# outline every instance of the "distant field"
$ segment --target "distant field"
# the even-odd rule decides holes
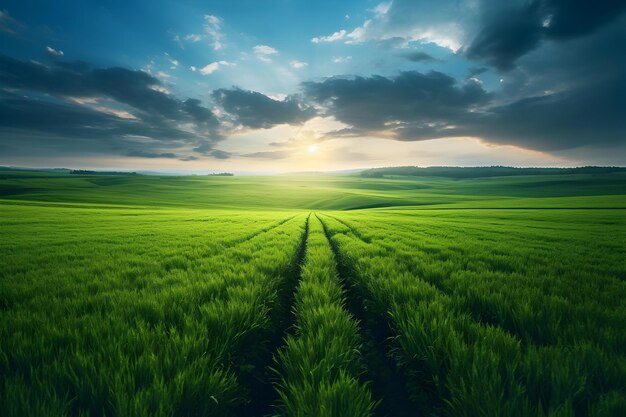
[[[232,177],[191,176],[182,177],[77,175],[43,172],[0,170],[0,200],[12,200],[75,205],[94,204],[151,207],[182,207],[208,209],[321,210],[348,210],[369,208],[406,206],[435,208],[446,205],[462,208],[476,207],[509,208],[579,207],[584,208],[601,207],[626,208],[626,173],[501,177],[460,179],[440,177],[414,177],[364,178],[357,175],[335,175],[327,174],[256,177],[252,176]]]
[[[174,177],[74,175],[44,172],[1,170],[0,175],[0,416],[520,416],[626,416],[626,174],[577,174],[478,178],[408,177],[366,178],[354,175],[321,175],[261,177]]]

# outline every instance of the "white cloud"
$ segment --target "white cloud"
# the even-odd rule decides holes
[[[342,29],[327,36],[321,36],[312,38],[311,41],[313,43],[328,43],[340,41],[344,41],[346,44],[361,43],[368,39],[368,28],[371,24],[373,20],[366,20],[362,26],[356,28],[350,32],[344,29]]]
[[[133,120],[137,119],[135,116],[127,111],[114,109],[109,107],[101,106],[100,106],[92,108],[95,110],[104,113],[114,115],[119,118],[131,120]]]
[[[204,30],[207,35],[211,41],[214,50],[219,50],[223,48],[223,39],[225,36],[223,33],[221,28],[222,24],[222,19],[216,16],[212,15],[205,15],[204,18],[205,21]]]
[[[178,68],[180,64],[178,60],[174,59],[166,52],[165,55],[166,59],[170,62],[170,69],[176,69]]]
[[[542,22],[542,27],[546,28],[550,28],[550,27],[552,23],[553,15],[548,15]]]
[[[197,70],[198,69],[194,66],[190,66],[190,70],[193,72],[196,72]]]
[[[333,57],[332,62],[335,63],[344,63],[350,61],[352,58],[352,56],[346,56],[342,57]]]
[[[172,40],[178,44],[178,46],[182,49],[184,49],[184,46],[180,36],[181,35],[175,34]]]
[[[98,103],[98,98],[94,97],[74,97],[70,96],[65,98],[75,103],[83,105],[93,110],[103,113],[114,115],[119,118],[132,120],[137,119],[134,115],[124,110],[116,109],[106,106],[91,106]]]
[[[93,104],[98,102],[98,98],[96,97],[74,97],[70,96],[66,98],[76,103],[81,104]]]
[[[183,37],[184,40],[190,42],[199,42],[202,38],[202,36],[198,34],[188,34]]]
[[[209,64],[199,70],[200,73],[204,75],[209,75],[217,71],[221,68],[227,66],[232,66],[236,64],[226,61],[218,61]],[[191,68],[193,72],[194,71],[197,70],[192,66]]]
[[[221,50],[224,46],[223,42],[225,38],[225,35],[222,30],[222,25],[223,21],[220,17],[212,15],[203,15],[204,22],[203,27],[204,33],[190,33],[181,37],[180,35],[175,35],[173,40],[178,43],[180,47],[184,49],[183,43],[182,41],[193,43],[199,42],[203,40],[209,40],[211,47],[215,50]]]
[[[172,92],[168,89],[163,86],[159,85],[154,85],[150,87],[152,90],[160,92],[164,94],[171,95],[172,95]]]
[[[256,45],[253,49],[254,53],[258,59],[259,59],[266,62],[270,62],[271,60],[271,56],[279,53],[278,52],[275,48],[274,48],[267,45]]]
[[[160,71],[156,73],[156,76],[160,78],[166,79],[171,78],[171,75],[163,71]]]
[[[385,41],[395,39],[399,39],[403,41],[402,45],[406,46],[410,42],[433,43],[457,53],[462,47],[467,36],[463,28],[463,23],[469,15],[473,15],[470,5],[463,3],[455,7],[450,6],[455,13],[450,18],[450,15],[432,17],[430,2],[415,2],[411,0],[395,0],[381,3],[368,11],[374,15],[369,19],[365,20],[363,24],[351,30],[342,29],[327,36],[314,37],[310,41],[314,43],[335,42],[339,41],[349,44],[357,44],[372,41]]]
[[[424,43],[433,43],[441,47],[446,48],[454,52],[460,50],[463,45],[461,40],[462,34],[462,28],[457,23],[451,23],[449,24],[439,25],[435,27],[417,28],[404,34],[407,41],[420,41]]]
[[[204,18],[208,24],[210,24],[214,26],[219,26],[221,22],[221,20],[219,17],[212,15],[205,15]]]
[[[49,46],[46,46],[46,49],[47,53],[55,57],[60,57],[64,55],[64,52],[61,50],[56,50],[53,48]]]
[[[386,14],[389,10],[391,6],[392,2],[390,0],[389,2],[385,2],[381,3],[374,7],[371,11],[378,17],[380,17]]]
[[[308,63],[296,60],[293,60],[289,63],[293,68],[297,69],[301,69],[309,65],[308,64]]]
[[[345,43],[349,44],[352,43],[361,43],[367,40],[368,35],[367,31],[372,22],[371,20],[366,20],[362,26],[355,29],[351,32],[346,35],[346,39],[347,39]]]
[[[268,97],[274,100],[279,101],[283,101],[287,99],[288,95],[289,94],[283,93],[268,93],[267,96]]]
[[[333,42],[345,39],[346,35],[347,35],[347,31],[343,29],[340,29],[342,30],[333,33],[333,34],[326,36],[315,37],[311,39],[312,44],[313,43],[326,43]]]
[[[213,62],[200,69],[200,71],[203,75],[207,75],[211,74],[216,71],[220,68],[220,66],[219,62]]]

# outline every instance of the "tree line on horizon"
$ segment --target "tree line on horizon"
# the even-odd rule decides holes
[[[626,172],[626,167],[605,167],[591,166],[568,168],[522,168],[502,166],[472,167],[447,167],[449,166],[434,167],[401,166],[403,167],[392,167],[374,168],[365,170],[360,173],[361,177],[372,178],[382,178],[386,176],[423,176],[461,178],[490,177],[503,176],[530,175],[580,174],[609,174]]]

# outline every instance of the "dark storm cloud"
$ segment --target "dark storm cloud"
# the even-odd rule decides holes
[[[191,134],[166,125],[150,125],[137,120],[121,118],[111,114],[93,110],[89,108],[64,102],[54,102],[34,97],[26,97],[4,92],[0,94],[0,129],[22,130],[24,132],[33,131],[42,134],[47,133],[60,136],[90,139],[106,139],[117,140],[125,136],[138,136],[156,138],[167,137],[172,140],[191,139]]]
[[[61,63],[55,62],[52,66],[18,60],[5,56],[0,56],[0,85],[10,88],[29,90],[60,96],[75,96],[79,97],[94,96],[106,96],[146,114],[162,116],[172,120],[177,120],[183,118],[180,101],[154,88],[161,85],[160,81],[145,72],[118,67],[103,69],[93,69],[83,62],[71,63]]]
[[[244,157],[254,158],[265,159],[277,160],[287,158],[291,156],[291,152],[285,151],[263,151],[261,152],[257,152],[241,155]]]
[[[184,156],[179,158],[180,161],[195,161],[200,159],[200,158],[193,156]]]
[[[193,148],[193,151],[204,155],[209,155],[210,151],[212,151],[213,147],[212,143],[208,141],[200,141],[197,145],[197,146]]]
[[[199,100],[191,99],[183,101],[163,92],[160,81],[145,72],[120,68],[96,69],[85,63],[56,61],[50,65],[23,61],[0,55],[0,87],[4,91],[0,96],[0,131],[11,131],[12,135],[3,134],[3,142],[19,136],[23,146],[27,146],[29,134],[39,140],[46,135],[54,138],[53,142],[58,144],[58,153],[64,153],[68,146],[95,152],[99,142],[103,151],[126,155],[150,158],[176,158],[175,154],[161,149],[202,144],[211,148],[213,144],[223,138],[219,130],[219,122],[210,110],[202,106]],[[125,117],[120,112],[128,112]],[[17,144],[12,144],[11,148],[16,148]],[[188,128],[182,129],[183,123]]]
[[[187,113],[199,124],[204,124],[208,127],[217,127],[219,124],[219,122],[212,112],[206,108],[202,106],[200,100],[196,99],[188,99],[183,102],[183,110]]]
[[[626,2],[619,0],[589,1],[587,0],[546,0],[541,3],[545,14],[549,19],[549,24],[546,28],[546,35],[552,38],[564,38],[575,37],[592,33],[599,28],[615,20],[626,11]]]
[[[421,51],[411,51],[413,52],[409,52],[402,55],[401,56],[410,61],[415,62],[434,62],[438,61],[437,59],[426,53]]]
[[[168,152],[162,153],[148,152],[141,150],[131,150],[125,155],[133,157],[150,158],[167,158],[171,159],[178,158],[180,157],[174,153]]]
[[[487,0],[482,2],[482,14],[478,32],[466,50],[467,57],[488,63],[501,70],[509,70],[513,68],[516,60],[530,51],[538,47],[542,40],[550,40],[559,41],[591,34],[620,17],[626,10],[626,1],[607,1],[593,2],[585,0],[536,0],[528,2],[510,2],[504,3],[493,0]]]
[[[252,91],[247,91],[237,88],[231,89],[220,89],[212,91],[212,97],[223,109],[234,117],[236,122],[244,126],[251,128],[270,128],[273,126],[281,124],[301,124],[315,115],[314,110],[304,106],[294,98],[290,97],[281,101],[273,99],[261,93]]]
[[[503,70],[511,69],[515,60],[520,56],[528,52],[537,46],[542,37],[542,25],[540,9],[538,2],[523,5],[518,10],[506,10],[488,20],[467,49],[467,56],[471,59],[480,60]]]
[[[472,127],[478,136],[493,142],[514,144],[528,148],[552,151],[576,148],[610,147],[616,149],[626,144],[626,66],[626,55],[619,53],[621,46],[626,44],[626,16],[622,16],[619,21],[607,25],[595,33],[573,38],[565,42],[547,42],[536,50],[518,59],[516,69],[507,74],[507,78],[515,88],[504,88],[498,98],[509,103],[490,109],[489,119]]]
[[[123,68],[96,69],[91,73],[87,73],[87,82],[89,87],[93,86],[99,93],[108,95],[119,102],[129,105],[147,115],[153,116],[157,115],[173,120],[181,120],[185,118],[181,113],[181,105],[180,101],[164,93],[152,88],[160,86],[160,81],[143,71],[134,71]]]
[[[477,135],[494,142],[509,143],[528,148],[551,151],[560,150],[589,145],[615,145],[626,142],[626,84],[609,86],[605,85],[600,88],[583,89],[578,91],[524,99],[507,106],[496,108],[486,121],[473,127]]]
[[[232,155],[231,153],[214,148],[214,142],[210,141],[200,141],[197,146],[192,149],[195,152],[201,155],[213,157],[217,159],[229,159]],[[191,160],[190,158],[185,160]]]
[[[89,108],[62,102],[51,102],[35,98],[23,97],[8,93],[0,93],[0,145],[5,156],[17,155],[44,156],[66,155],[70,154],[129,155],[148,158],[163,157],[171,158],[175,155],[161,150],[179,146],[193,139],[192,135],[165,125],[151,125],[138,120],[120,118],[114,115],[93,110]]]
[[[480,0],[478,10],[461,11],[452,19],[462,24],[464,31],[472,40],[460,53],[473,60],[490,65],[471,68],[465,84],[441,73],[402,73],[398,76],[378,77],[330,78],[325,81],[304,83],[305,96],[319,105],[325,115],[333,116],[350,126],[333,134],[337,136],[378,136],[407,141],[466,136],[477,137],[491,143],[516,145],[524,148],[558,153],[578,149],[613,149],[622,153],[626,142],[626,57],[621,51],[626,43],[626,1],[598,3],[574,0],[513,0],[507,3],[496,0]],[[452,1],[438,7],[431,3],[395,0],[383,22],[387,29],[414,28],[422,14],[437,23],[450,22],[450,16],[430,12],[432,7],[453,10]],[[488,93],[475,78],[489,71],[490,66],[506,72],[501,84]]]
[[[229,152],[223,151],[221,150],[215,149],[210,152],[210,155],[218,159],[228,159],[233,155]]]
[[[615,77],[591,84],[586,84],[558,93],[548,93],[516,100],[509,104],[498,104],[503,98],[485,92],[479,83],[471,81],[459,83],[447,75],[435,72],[428,73],[406,72],[396,77],[357,77],[350,79],[332,78],[319,83],[305,83],[304,87],[307,97],[326,108],[325,112],[352,127],[333,133],[338,136],[383,135],[397,140],[410,141],[466,136],[480,137],[489,142],[514,145],[535,150],[555,151],[584,146],[624,144],[626,134],[626,76]]]
[[[486,104],[491,96],[477,83],[471,80],[459,85],[452,77],[435,71],[426,74],[415,72],[402,72],[398,76],[390,78],[380,76],[345,78],[331,78],[321,82],[308,82],[303,84],[305,95],[327,109],[327,114],[332,115],[338,120],[354,127],[354,133],[361,131],[378,131],[392,129],[396,126],[407,124],[427,126],[434,123],[448,125],[456,120],[465,118],[473,108]],[[426,139],[438,134],[430,128],[430,134],[421,138]]]
[[[468,78],[471,77],[475,77],[482,74],[487,72],[489,69],[485,67],[472,67],[474,68],[470,68],[468,72]]]

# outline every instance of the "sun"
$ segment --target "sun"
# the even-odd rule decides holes
[[[309,145],[307,148],[307,152],[310,154],[315,154],[318,150],[318,146],[316,145]]]

